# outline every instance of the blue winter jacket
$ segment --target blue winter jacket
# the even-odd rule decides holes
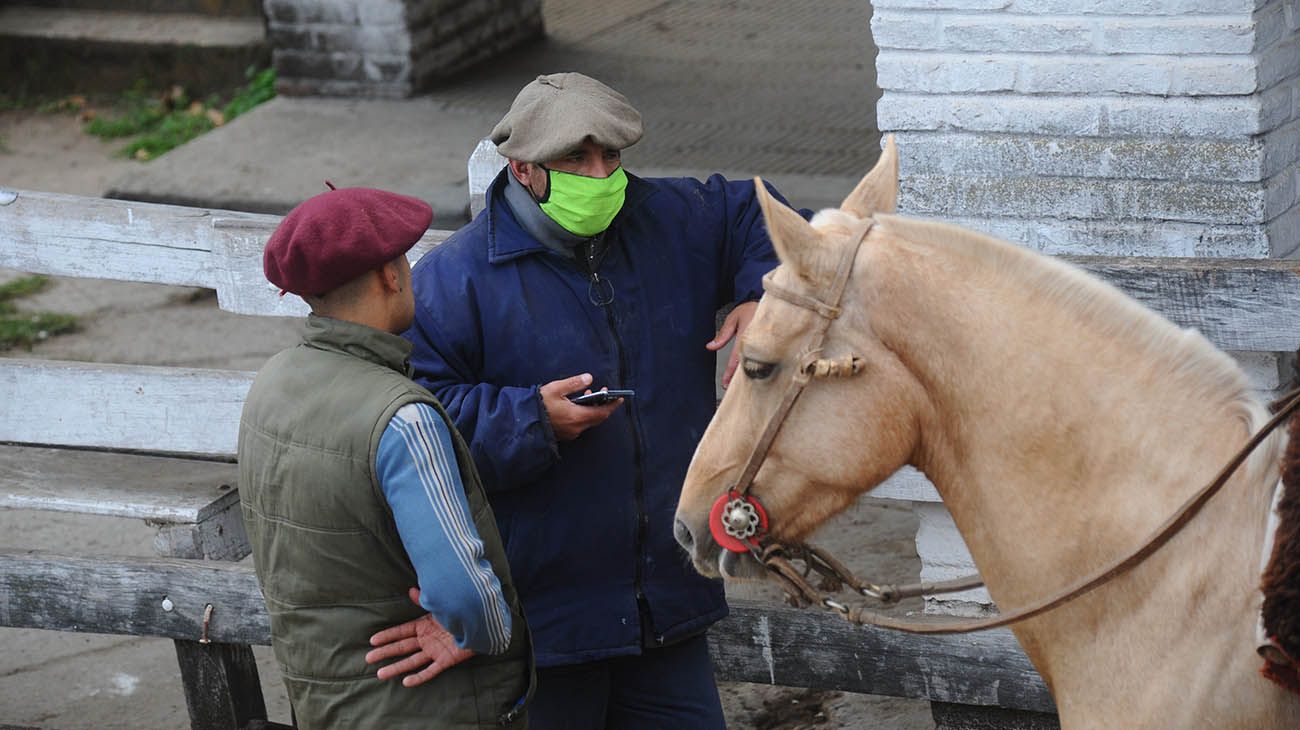
[[[414,344],[412,359],[416,379],[435,393],[468,441],[504,539],[513,578],[534,636],[537,665],[546,667],[639,653],[644,645],[667,644],[696,633],[727,614],[721,584],[698,576],[673,538],[673,516],[688,463],[715,409],[715,355],[704,347],[715,333],[716,312],[723,304],[759,299],[762,276],[776,264],[751,181],[629,178],[625,205],[605,234],[609,249],[593,278],[574,261],[547,248],[518,225],[503,195],[506,169],[488,189],[486,210],[414,266],[415,322],[406,335]],[[539,385],[585,372],[594,374],[594,387],[627,388],[636,391],[608,420],[568,442],[557,442],[541,403]]]

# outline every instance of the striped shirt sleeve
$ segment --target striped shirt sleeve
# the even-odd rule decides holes
[[[471,517],[448,427],[430,405],[418,403],[404,406],[393,416],[380,440],[376,463],[378,480],[394,514],[399,534],[418,576],[422,605],[451,633],[460,647],[484,654],[500,654],[508,648],[512,621],[499,581],[485,555],[484,546]]]

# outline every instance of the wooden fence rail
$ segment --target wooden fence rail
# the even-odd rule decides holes
[[[965,637],[919,637],[868,627],[854,627],[831,613],[791,609],[750,601],[731,601],[731,616],[711,629],[710,642],[719,679],[837,690],[962,704],[1050,712],[1055,711],[1048,691],[1009,631],[992,631]],[[206,605],[214,607],[206,637],[215,643],[270,645],[268,616],[252,568],[241,564],[168,559],[92,558],[0,549],[0,625],[94,633],[157,636],[192,642],[203,637],[202,619]]]
[[[300,316],[308,310],[298,298],[283,297],[263,278],[261,250],[280,217],[23,191],[0,194],[4,266],[34,273],[208,287],[217,291],[220,308],[237,314]],[[1295,349],[1300,298],[1300,262],[1265,259],[1152,258],[1061,256],[1104,279],[1179,325],[1196,327],[1221,349],[1241,351],[1283,351]],[[408,255],[413,261],[452,232],[430,230]]]

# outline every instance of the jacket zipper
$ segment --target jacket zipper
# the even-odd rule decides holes
[[[634,547],[636,558],[634,577],[634,589],[640,619],[648,624],[641,627],[640,635],[643,640],[654,627],[649,605],[644,590],[644,556],[648,518],[645,508],[643,464],[643,454],[635,414],[629,411],[627,419],[634,451],[635,478],[634,483],[634,498],[636,509],[636,535]],[[605,311],[606,318],[616,349],[618,360],[620,386],[626,387],[628,375],[625,348],[618,331],[612,298],[601,306]],[[598,292],[601,281],[598,272],[590,271],[590,284]],[[623,407],[634,408],[633,404],[629,402]],[[662,637],[657,639],[662,644]]]

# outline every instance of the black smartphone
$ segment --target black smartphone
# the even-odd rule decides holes
[[[604,405],[612,402],[620,398],[630,398],[634,396],[634,391],[629,389],[615,390],[606,389],[586,394],[577,394],[569,395],[568,398],[574,403],[580,405],[593,406]]]

